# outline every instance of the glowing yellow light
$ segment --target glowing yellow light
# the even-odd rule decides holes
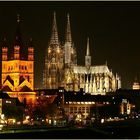
[[[49,49],[48,47],[48,53],[52,52],[51,51],[50,47]]]
[[[26,116],[26,120],[30,118],[30,116]]]
[[[101,119],[101,123],[104,123],[104,119]]]
[[[60,49],[58,47],[57,52],[58,53],[60,53]]]

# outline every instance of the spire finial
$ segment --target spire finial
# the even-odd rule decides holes
[[[68,12],[67,17],[67,21],[66,34],[66,40],[64,41],[72,43],[71,29],[70,24],[70,17]]]
[[[50,44],[59,44],[58,37],[57,25],[56,20],[56,13],[54,11],[53,16],[53,20],[52,33],[51,37]]]
[[[6,35],[4,35],[3,40],[3,45],[2,43],[3,47],[7,47],[8,45],[7,44],[7,40]]]
[[[106,59],[105,65],[107,66],[107,61]]]
[[[89,36],[87,39],[87,48],[86,55],[89,56],[90,56],[89,43]]]
[[[29,46],[32,47],[33,47],[33,40],[31,36],[29,39]]]
[[[89,38],[87,38],[87,49],[85,59],[85,66],[88,66],[88,69],[90,65],[91,67],[91,59],[89,47]]]
[[[17,14],[17,27],[15,37],[14,45],[17,46],[15,45],[21,46],[22,44],[21,34],[20,29],[20,23],[21,21],[20,16],[21,15]]]

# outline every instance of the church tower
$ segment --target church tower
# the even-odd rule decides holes
[[[66,28],[65,43],[64,47],[65,59],[65,68],[70,68],[70,66],[72,66],[77,65],[77,61],[76,50],[74,47],[74,45],[72,41],[71,29],[70,24],[70,17],[68,13],[67,15],[67,24]]]
[[[2,48],[2,87],[2,91],[6,91],[11,97],[17,97],[22,101],[23,101],[25,97],[27,100],[27,102],[32,100],[32,96],[29,95],[35,95],[34,91],[33,93],[34,87],[34,50],[33,45],[29,44],[28,49],[24,46],[22,41],[20,29],[20,18],[18,14],[17,19],[17,30],[15,36],[14,44],[9,54],[11,54],[12,55],[8,55],[8,46],[6,43],[6,39],[4,39],[4,42]]]
[[[64,62],[63,55],[64,57],[63,49],[60,44],[58,37],[57,25],[56,20],[56,15],[54,11],[53,17],[53,21],[52,32],[50,40],[48,47],[47,54],[45,60],[45,68],[43,77],[44,87],[44,88],[51,89],[56,89],[61,86],[62,86],[63,76],[63,72]]]
[[[87,67],[91,66],[91,59],[89,45],[89,38],[87,38],[87,47],[85,59],[85,66]]]

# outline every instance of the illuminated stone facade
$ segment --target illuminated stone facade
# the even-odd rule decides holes
[[[67,23],[65,41],[64,45],[60,45],[60,43],[58,37],[57,27],[56,20],[56,15],[54,14],[53,24],[52,33],[51,39],[48,47],[47,54],[45,60],[45,67],[44,74],[43,78],[44,88],[51,89],[56,89],[59,87],[64,87],[66,91],[80,91],[81,87],[83,89],[85,93],[89,93],[95,95],[95,94],[99,94],[103,95],[107,92],[114,91],[117,89],[121,88],[121,82],[120,77],[116,74],[115,76],[109,69],[107,65],[108,64],[96,66],[91,66],[91,58],[90,53],[89,38],[87,41],[87,50],[85,58],[85,66],[78,66],[77,63],[77,56],[76,49],[72,40],[69,15],[67,17]]]
[[[131,110],[134,105],[130,104],[128,100],[127,102],[127,99],[122,99],[122,102],[120,106],[121,108],[121,114],[130,114],[131,112]]]
[[[2,82],[2,90],[7,92],[11,97],[17,97],[22,101],[23,101],[25,97],[27,100],[27,102],[33,100],[35,93],[34,91],[33,93],[34,87],[34,49],[32,43],[32,38],[27,48],[24,46],[21,38],[20,27],[20,20],[18,15],[17,22],[17,28],[16,35],[13,48],[12,49],[10,53],[10,55],[8,55],[9,53],[8,46],[6,42],[6,39],[4,39],[4,42],[2,48]],[[27,56],[25,55],[28,54]],[[27,50],[27,54],[26,52]]]
[[[140,85],[136,77],[135,80],[132,86],[132,89],[135,90],[139,90],[140,89]]]

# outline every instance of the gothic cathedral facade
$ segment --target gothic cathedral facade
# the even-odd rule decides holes
[[[90,54],[89,37],[87,40],[87,49],[85,59],[85,66],[81,66],[77,65],[77,56],[76,49],[73,42],[72,37],[70,23],[70,18],[68,14],[67,17],[67,23],[66,30],[65,41],[64,45],[61,45],[58,35],[56,19],[56,15],[54,12],[53,19],[52,32],[51,37],[48,48],[47,49],[47,53],[45,57],[45,67],[43,75],[43,82],[44,88],[49,89],[56,89],[63,86],[66,91],[72,91],[79,92],[82,88],[84,92],[87,93],[94,95],[98,94],[105,95],[106,92],[112,92],[116,90],[117,89],[121,88],[121,80],[119,75],[118,74],[114,75],[109,69],[107,65],[107,64],[102,65],[94,66],[91,65],[91,58]]]

